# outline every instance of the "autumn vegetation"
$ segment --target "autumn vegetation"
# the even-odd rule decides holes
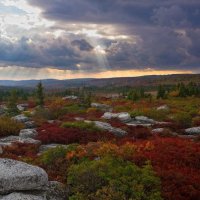
[[[59,181],[67,185],[69,189],[69,200],[129,200],[133,199],[142,200],[195,200],[200,199],[200,147],[199,138],[194,139],[182,138],[177,136],[182,134],[185,128],[200,126],[200,94],[199,85],[193,83],[187,84],[180,83],[172,86],[162,85],[158,86],[156,96],[146,88],[135,88],[120,90],[118,98],[112,98],[93,93],[88,88],[84,89],[68,89],[64,95],[78,95],[78,100],[63,99],[64,93],[54,95],[44,94],[42,85],[38,85],[38,93],[30,94],[26,97],[30,106],[24,114],[31,117],[37,124],[38,135],[36,139],[41,141],[43,145],[46,144],[58,144],[58,146],[41,153],[38,145],[16,143],[12,146],[5,147],[4,152],[0,157],[10,158],[19,160],[42,167],[46,170],[51,180]],[[105,120],[100,117],[105,113],[100,109],[90,107],[91,102],[96,102],[108,105],[113,108],[113,112],[128,112],[132,118],[139,116],[146,116],[160,122],[169,122],[164,125],[154,125],[150,128],[141,126],[128,126],[117,119]],[[9,118],[10,114],[0,118],[0,136],[16,135],[23,126]],[[127,133],[124,137],[118,137],[110,132],[97,128],[94,123],[87,123],[87,120],[94,121],[100,120],[108,123],[117,128],[124,129]],[[151,129],[164,127],[164,131],[159,134],[153,134]],[[14,108],[16,103],[11,95],[10,104]],[[169,109],[158,110],[157,108],[163,105],[167,105]],[[17,100],[24,103],[24,95]],[[35,105],[40,105],[38,106],[35,110]],[[34,115],[29,114],[34,111]]]

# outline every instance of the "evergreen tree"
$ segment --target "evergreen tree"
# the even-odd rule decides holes
[[[141,89],[140,87],[140,91],[139,94],[140,92],[140,97],[143,98],[145,98],[145,91],[143,87]]]
[[[8,99],[8,105],[7,103],[8,110],[8,114],[12,116],[13,116],[19,113],[19,111],[17,107],[18,95],[16,90],[11,90],[10,95]]]
[[[157,99],[165,99],[167,95],[166,92],[165,88],[163,87],[165,86],[159,85],[157,95]]]
[[[187,97],[188,93],[188,92],[184,83],[181,83],[179,86],[179,97]]]
[[[37,104],[38,105],[42,107],[44,106],[44,89],[41,81],[40,81],[37,86],[36,90]]]

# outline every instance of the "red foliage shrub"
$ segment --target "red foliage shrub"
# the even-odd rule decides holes
[[[151,132],[148,128],[142,126],[132,127],[130,126],[127,128],[128,132],[127,138],[132,138],[134,137],[136,139],[147,139],[151,137],[152,137],[152,133]]]
[[[93,108],[89,108],[85,114],[84,116],[83,114],[83,117],[89,120],[94,120],[92,121],[97,120],[98,120],[103,116],[104,112],[98,109]]]
[[[32,109],[32,108],[36,107],[36,103],[34,101],[30,100],[28,103],[28,108]]]
[[[24,156],[25,157],[35,157],[37,155],[39,147],[38,145],[31,144],[27,144],[19,143],[15,142],[17,143],[13,143],[13,145],[11,146],[4,147],[3,150],[4,153],[0,156],[2,157],[15,159],[20,156],[20,157]]]
[[[76,143],[85,144],[89,142],[95,142],[99,140],[109,140],[114,138],[113,134],[107,132],[101,131],[93,132],[89,132],[86,130],[82,130],[75,128],[63,128],[61,127],[57,124],[45,124],[38,129],[39,134],[37,138],[39,140],[46,144],[48,143],[52,143],[67,144]]]
[[[139,152],[133,156],[133,161],[140,165],[144,165],[145,159],[150,160],[154,168],[160,177],[162,182],[162,188],[163,196],[165,200],[174,200],[172,199],[181,200],[193,200],[200,199],[200,152],[200,144],[196,143],[186,140],[178,138],[157,138],[149,142],[145,141],[135,142],[133,144],[139,146]]]

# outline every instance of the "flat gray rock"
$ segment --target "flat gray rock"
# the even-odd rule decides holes
[[[123,136],[127,135],[127,132],[119,128],[112,127],[109,123],[102,122],[98,121],[93,122],[95,123],[96,127],[100,128],[100,129],[108,131],[114,134],[115,135],[120,137]]]
[[[20,138],[19,141],[20,143],[31,144],[40,145],[41,143],[41,141],[40,140],[36,140],[31,138]]]
[[[36,166],[33,166],[19,161],[8,159],[0,159],[0,194],[5,194],[13,192],[20,191],[38,190],[42,191],[46,189],[48,185],[48,176],[46,172],[42,169]]]
[[[156,121],[145,116],[136,116],[135,119],[137,121],[141,122],[141,123],[154,124],[156,123]]]
[[[153,126],[151,125],[153,124],[149,123],[142,122],[140,121],[133,120],[127,123],[126,124],[126,125],[135,127],[139,126],[148,127]]]
[[[19,115],[18,115],[14,117],[12,117],[12,119],[19,122],[24,123],[30,120],[29,119],[28,117],[27,117],[23,114]]]
[[[113,119],[118,119],[123,122],[127,122],[131,121],[131,117],[129,113],[126,112],[116,113],[107,112],[101,117],[108,120]]]
[[[24,111],[28,108],[28,104],[18,104],[17,106],[18,110],[22,112],[23,111]]]
[[[19,136],[10,136],[2,138],[0,140],[0,146],[8,146],[13,144],[11,143],[17,142],[29,144],[41,144],[41,141],[30,138],[22,138]]]
[[[22,129],[19,134],[20,137],[23,138],[32,138],[32,139],[36,137],[38,134],[38,132],[34,129]]]
[[[168,105],[163,105],[156,108],[158,109],[156,110],[161,111],[169,111],[170,109]]]
[[[161,133],[165,131],[165,128],[156,128],[158,129],[154,129],[153,128],[152,133],[156,134]]]
[[[34,121],[28,121],[24,123],[26,129],[29,129],[36,128],[36,125]]]
[[[66,100],[70,100],[68,99],[73,100],[77,100],[79,98],[76,96],[72,95],[70,96],[66,96],[61,99]]]
[[[91,107],[94,108],[95,108],[106,111],[111,111],[112,110],[111,106],[105,104],[97,103],[91,103]]]
[[[0,139],[0,143],[7,143],[18,142],[19,140],[19,136],[7,136],[9,137],[5,137]]]
[[[189,135],[200,135],[200,127],[192,127],[194,128],[189,128],[185,130],[185,133]]]
[[[39,195],[24,193],[19,193],[15,192],[7,195],[1,196],[0,195],[0,200],[47,200],[46,195],[40,194],[42,195],[37,194]]]

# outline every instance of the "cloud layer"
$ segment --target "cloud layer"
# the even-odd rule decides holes
[[[146,70],[150,68],[156,70],[190,70],[198,73],[200,69],[200,0],[154,0],[150,1],[144,0],[80,0],[9,0],[11,1],[3,0],[0,3],[0,20],[1,24],[0,51],[0,64],[2,67],[11,66],[19,66],[37,68],[47,68],[62,69],[74,71],[78,71],[82,73],[111,71],[118,70],[122,71],[129,70]],[[18,18],[15,23],[9,19],[14,17]]]

